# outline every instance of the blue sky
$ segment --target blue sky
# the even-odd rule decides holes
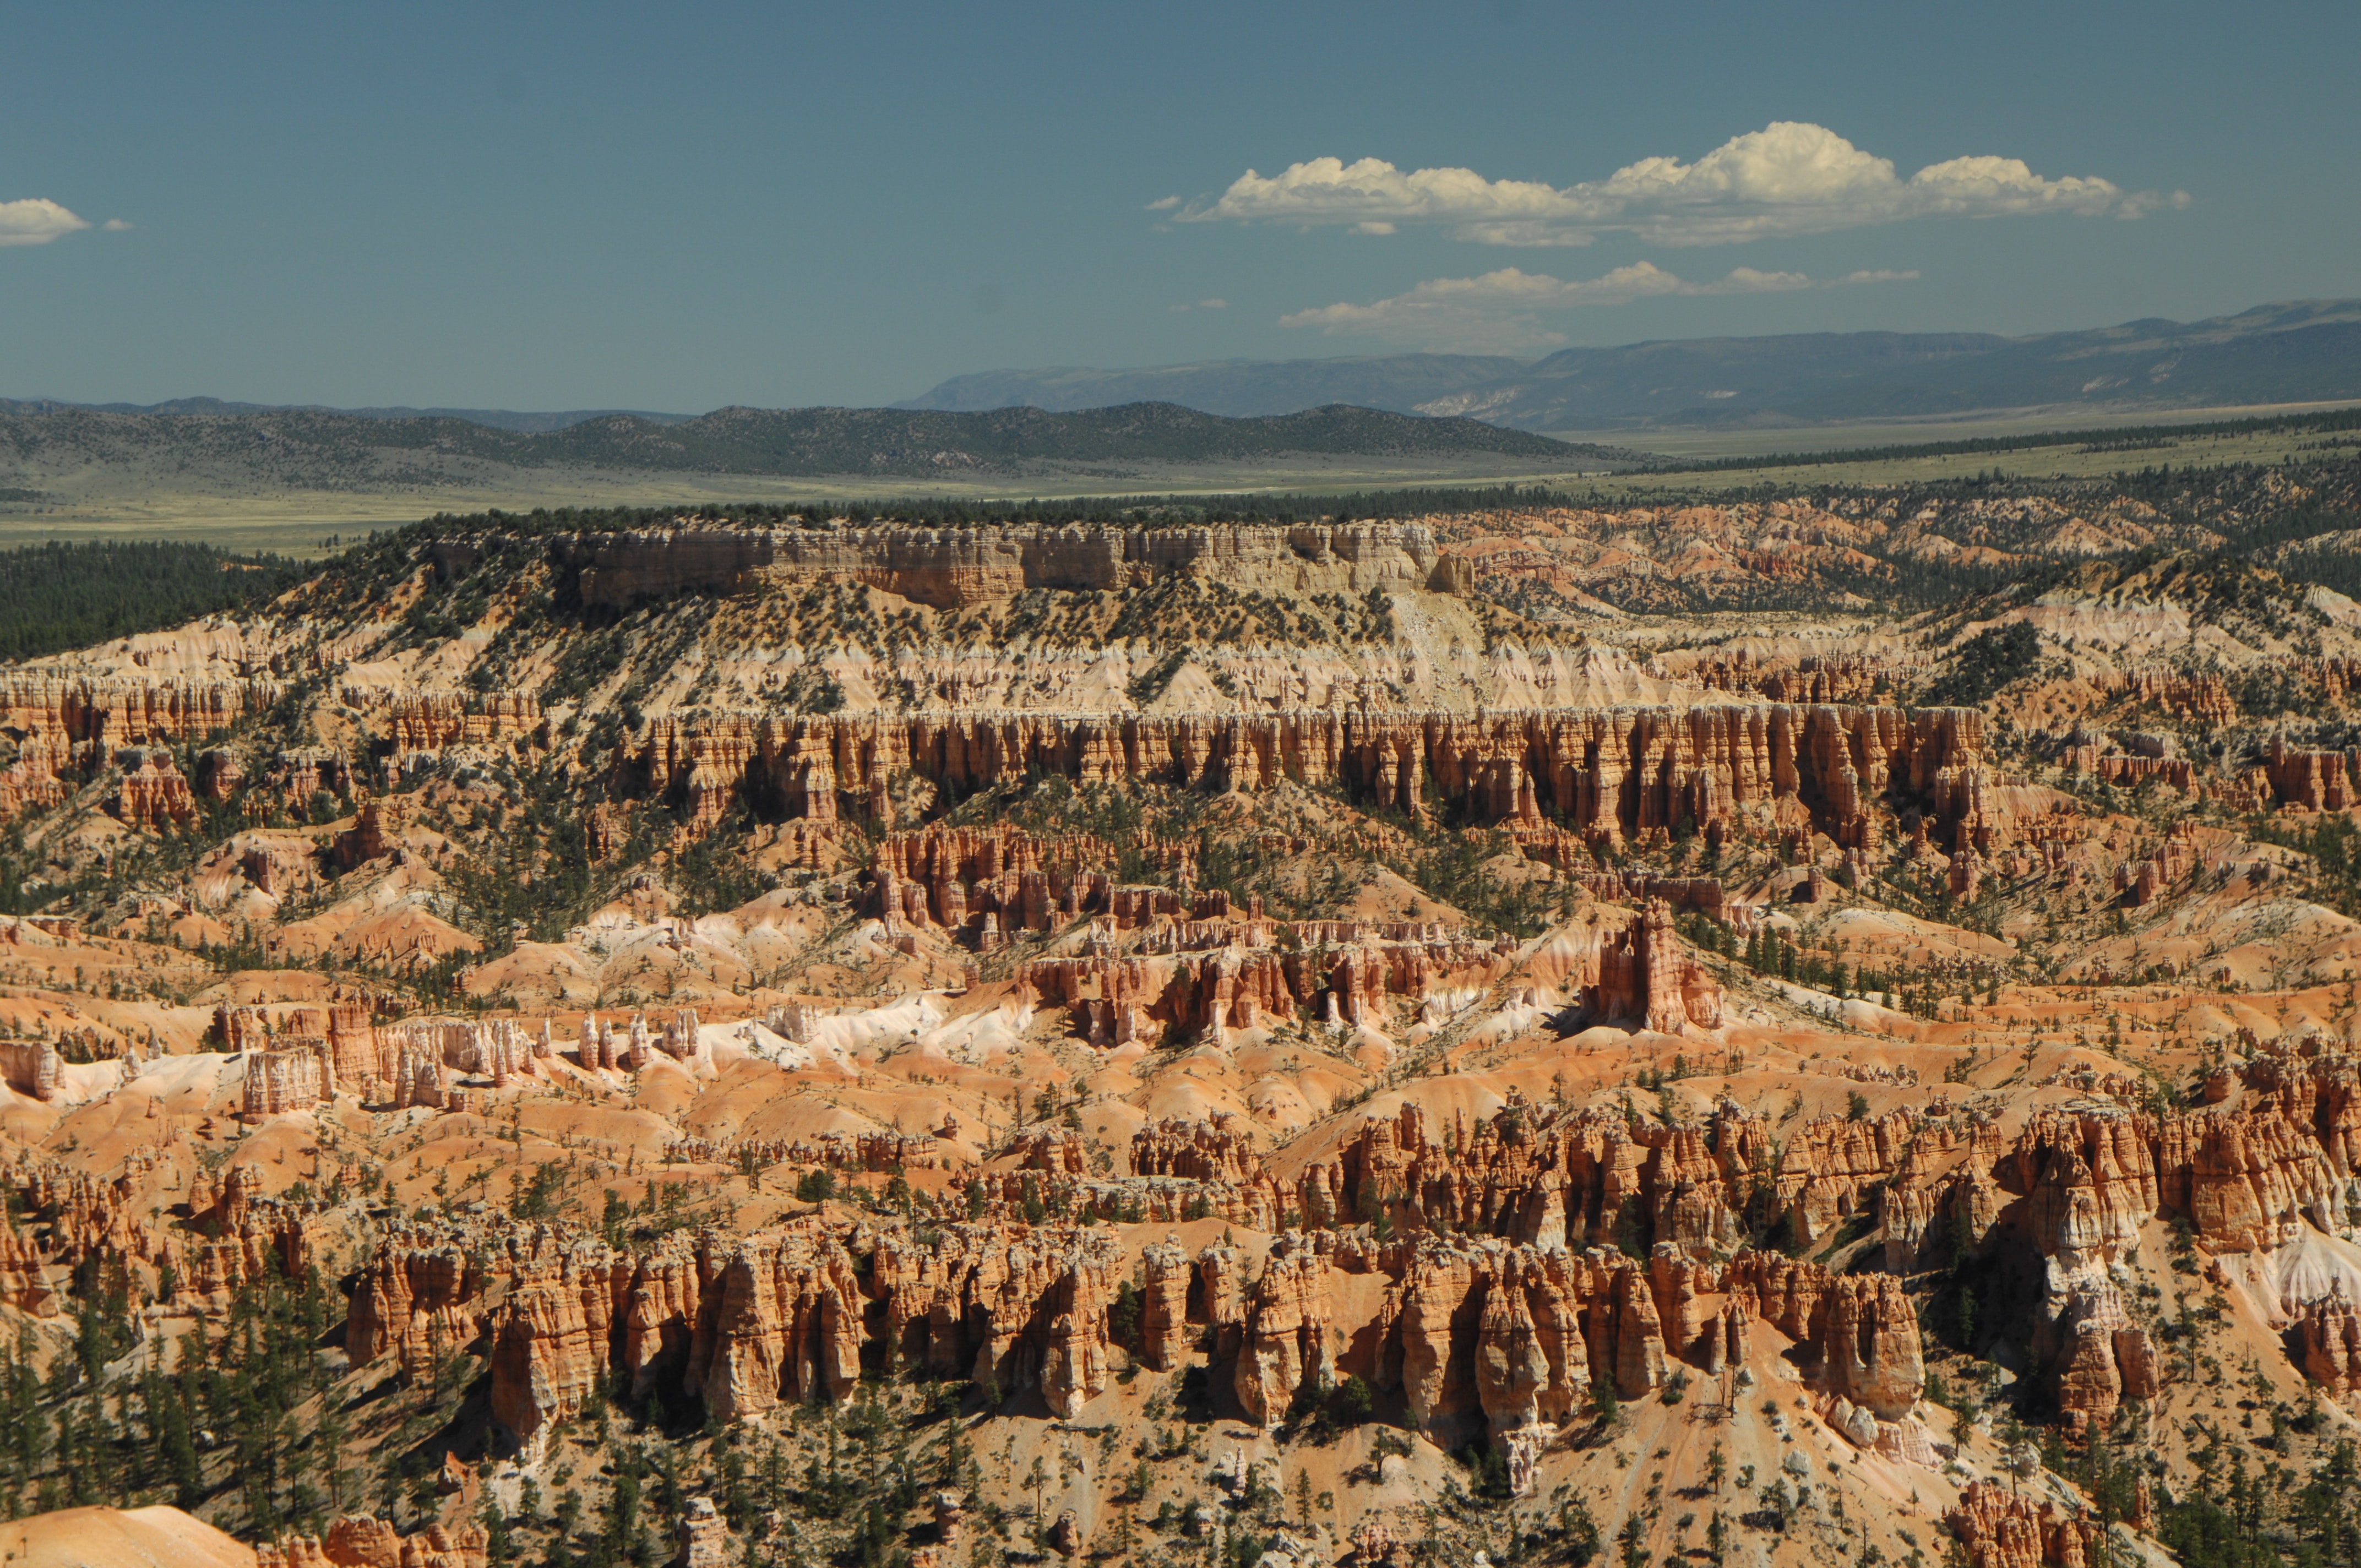
[[[5,6],[0,16],[0,395],[140,401],[199,393],[261,401],[667,409],[886,402],[970,369],[1462,348],[1521,353],[1653,337],[1869,328],[2028,332],[2163,315],[2190,320],[2278,299],[2361,295],[2360,5],[1563,6],[1502,0],[1465,5]]]

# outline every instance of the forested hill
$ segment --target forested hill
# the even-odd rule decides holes
[[[1242,462],[1303,454],[1358,458],[1431,458],[1488,454],[1554,467],[1635,455],[1577,446],[1463,418],[1429,418],[1338,405],[1268,418],[1230,419],[1156,402],[1070,413],[1016,409],[973,412],[867,409],[722,410],[675,424],[615,414],[539,433],[498,429],[451,417],[389,419],[302,409],[233,414],[116,413],[53,404],[41,411],[0,411],[0,488],[37,493],[95,468],[338,490],[443,483],[505,469],[637,470],[757,476],[1021,475],[1081,465]]]
[[[0,661],[37,657],[262,603],[301,577],[297,565],[280,557],[232,555],[203,543],[149,541],[73,543],[54,541],[0,553]]]

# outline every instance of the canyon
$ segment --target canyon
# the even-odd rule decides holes
[[[435,520],[336,555],[260,614],[148,630],[0,671],[0,810],[16,902],[0,920],[0,1305],[57,1442],[121,1422],[122,1504],[175,1499],[291,1568],[485,1568],[519,1551],[679,1552],[697,1566],[795,1552],[937,1568],[987,1559],[1586,1562],[1610,1549],[1796,1563],[1862,1546],[2004,1568],[2162,1558],[2255,1464],[2323,1468],[2361,1424],[2361,922],[2343,870],[2361,758],[2347,742],[2361,612],[2261,577],[2198,594],[2160,565],[2077,553],[2110,529],[2190,549],[2197,524],[2150,507],[1829,495],[1614,510],[1556,505],[1313,522],[952,525],[836,519]],[[1834,584],[1863,562],[1945,561],[1969,546],[2027,576],[1890,612]],[[71,1485],[54,1446],[26,1484]]]

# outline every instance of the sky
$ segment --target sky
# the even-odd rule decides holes
[[[964,371],[1435,351],[1521,354],[1654,338],[1870,329],[2037,333],[2158,316],[2194,320],[2285,299],[2361,296],[2360,5],[0,5],[0,396],[140,402],[196,394],[261,402],[669,411],[891,402]]]

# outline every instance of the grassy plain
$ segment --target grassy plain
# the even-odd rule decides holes
[[[992,499],[1294,492],[1318,496],[1418,486],[1542,484],[1616,502],[1747,488],[1936,480],[1998,470],[2034,477],[2095,475],[2159,464],[2278,463],[2328,442],[2351,445],[2356,437],[2268,432],[2163,438],[2127,448],[2105,441],[2004,451],[1686,471],[1612,473],[1577,465],[1547,467],[1493,455],[1389,459],[1310,456],[1279,463],[1074,465],[1013,480],[1002,475],[925,482],[903,477],[820,478],[534,468],[455,475],[451,482],[397,488],[316,490],[212,487],[167,471],[93,473],[52,489],[42,503],[0,502],[0,549],[52,539],[180,538],[206,540],[225,548],[311,555],[378,528],[394,527],[432,513],[572,505],[724,508],[735,502],[836,500],[873,503],[914,496]],[[2163,423],[2153,410],[2113,417],[2061,409],[1980,418],[1760,430],[1559,433],[1567,439],[1624,444],[1689,463]],[[2171,418],[2194,422],[2306,412],[2326,405],[2188,410]]]

